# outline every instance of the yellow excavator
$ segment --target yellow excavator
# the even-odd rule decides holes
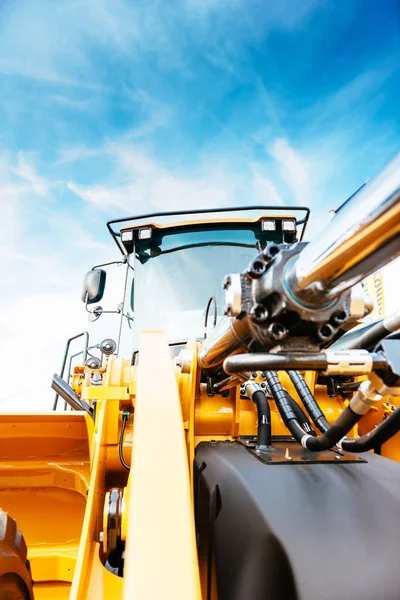
[[[304,207],[251,206],[151,214],[111,221],[107,225],[121,258],[92,268],[84,278],[82,297],[91,322],[110,312],[120,315],[119,332],[99,343],[83,332],[68,339],[61,372],[53,376],[54,410],[48,413],[0,414],[0,600],[201,600],[398,600],[400,596],[400,352],[400,314],[384,316],[380,289],[376,319],[364,321],[374,308],[370,297],[381,281],[374,273],[400,253],[400,155],[342,206],[324,231],[309,243],[303,241],[310,210]],[[113,311],[100,307],[106,285],[107,271],[116,263],[124,269],[123,302]]]

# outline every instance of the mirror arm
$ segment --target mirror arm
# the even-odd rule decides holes
[[[127,260],[127,255],[124,255],[122,259],[123,260],[109,262],[101,264],[95,266],[91,269],[92,271],[99,268],[106,266],[115,265],[113,264],[121,265],[126,264]]]
[[[90,315],[96,315],[96,309],[100,307],[96,306],[92,309],[88,309],[88,292],[86,295],[85,305],[85,309],[89,314]],[[121,309],[113,310],[105,310],[101,309],[101,313],[97,316],[99,317],[103,314],[121,314],[122,310],[122,307]]]

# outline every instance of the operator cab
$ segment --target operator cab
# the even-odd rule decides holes
[[[160,329],[164,331],[170,344],[172,355],[177,354],[188,339],[204,339],[206,329],[216,325],[224,313],[224,299],[223,282],[225,274],[240,267],[245,269],[254,256],[254,252],[259,252],[269,243],[293,243],[302,239],[309,214],[308,208],[275,208],[267,206],[263,207],[231,208],[206,211],[192,211],[180,213],[164,213],[140,216],[122,220],[128,222],[118,232],[112,228],[122,221],[108,223],[109,229],[122,254],[127,256],[131,270],[126,292],[124,312],[134,313],[133,332],[133,348],[138,348],[140,331],[147,329]],[[208,306],[211,297],[215,297],[215,302]],[[137,359],[136,350],[133,356],[134,364]],[[180,218],[174,223],[173,218]]]

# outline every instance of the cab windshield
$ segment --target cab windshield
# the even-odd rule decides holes
[[[164,236],[160,244],[153,241],[136,248],[134,263],[134,278],[131,297],[134,316],[135,346],[138,346],[138,335],[142,329],[163,329],[169,342],[180,341],[204,336],[205,308],[211,296],[216,298],[218,318],[223,315],[224,301],[223,279],[227,273],[243,271],[258,251],[266,245],[263,236],[251,230],[239,229],[223,230],[178,232]],[[211,326],[214,311],[212,307],[209,322]]]

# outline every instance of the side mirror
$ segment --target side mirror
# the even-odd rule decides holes
[[[87,272],[84,278],[83,287],[81,298],[84,303],[90,304],[97,303],[102,299],[104,292],[106,280],[106,271],[99,269],[92,269],[94,270]]]

